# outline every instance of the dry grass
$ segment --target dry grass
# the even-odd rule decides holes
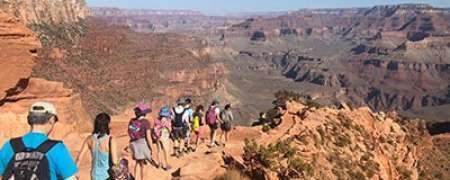
[[[216,178],[214,179],[217,180],[249,180],[251,179],[242,174],[239,170],[235,169],[228,169],[224,175],[223,173],[223,175]]]

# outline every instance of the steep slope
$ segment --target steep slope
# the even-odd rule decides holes
[[[195,96],[198,103],[211,97],[212,93],[220,87],[221,78],[224,70],[222,65],[210,60],[205,45],[199,39],[173,34],[150,34],[134,32],[128,28],[119,26],[110,26],[104,21],[90,18],[87,22],[87,33],[74,45],[69,45],[55,48],[46,48],[41,51],[41,63],[34,70],[34,76],[67,83],[68,86],[81,93],[83,101],[91,115],[103,111],[118,113],[128,106],[140,101],[151,101],[156,104],[172,104],[177,97],[184,96]]]
[[[291,102],[288,106],[288,112],[283,116],[281,125],[268,133],[255,140],[255,144],[250,142],[245,146],[244,165],[252,175],[262,175],[268,179],[289,178],[325,179],[419,179],[419,172],[417,162],[421,154],[420,148],[429,137],[420,135],[426,133],[424,127],[410,122],[400,120],[396,115],[388,116],[371,112],[369,108],[361,108],[353,110],[349,109],[311,108]],[[414,134],[408,130],[408,125],[417,130]]]

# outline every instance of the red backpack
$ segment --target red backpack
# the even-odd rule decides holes
[[[146,134],[147,127],[145,127],[144,122],[144,121],[148,121],[146,120],[132,119],[129,124],[128,127],[128,134],[131,140],[132,141],[137,140],[143,138],[145,138]]]
[[[214,125],[215,123],[216,125],[217,119],[216,107],[215,106],[211,106],[210,108],[209,106],[209,110],[208,108],[206,119],[207,117],[207,123],[210,125]]]

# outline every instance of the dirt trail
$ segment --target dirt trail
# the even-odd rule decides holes
[[[283,118],[283,122],[269,134],[262,133],[259,127],[237,127],[233,130],[229,140],[225,147],[210,148],[206,146],[209,144],[209,128],[205,133],[205,139],[196,152],[190,153],[178,159],[174,157],[169,157],[169,162],[172,167],[171,171],[164,171],[148,165],[146,172],[149,178],[166,179],[173,179],[172,174],[179,174],[181,179],[211,179],[225,172],[226,168],[223,158],[232,156],[237,161],[243,163],[242,156],[245,139],[255,139],[259,142],[264,143],[269,143],[275,141],[288,133],[290,128],[291,128],[296,124],[292,116],[293,112],[288,112]],[[127,121],[122,114],[114,119],[111,126],[113,135],[117,137],[119,153],[120,157],[130,160],[131,164],[130,169],[133,170],[135,164],[131,159],[130,153],[127,149],[129,139],[126,133]],[[80,167],[80,179],[90,179],[90,155],[87,155],[83,160]],[[75,158],[81,146],[81,142],[68,147],[75,150],[73,154]],[[65,140],[70,142],[74,138],[80,138],[85,137],[89,134],[85,134],[81,136],[70,136]],[[152,144],[152,148],[156,150],[156,145]],[[153,155],[156,159],[156,151]],[[172,148],[169,152],[172,153]]]

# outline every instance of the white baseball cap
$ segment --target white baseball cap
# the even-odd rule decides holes
[[[31,105],[28,115],[28,122],[31,124],[43,124],[47,123],[50,118],[54,116],[56,121],[58,120],[57,115],[58,115],[55,107],[53,104],[46,102],[37,102]]]

